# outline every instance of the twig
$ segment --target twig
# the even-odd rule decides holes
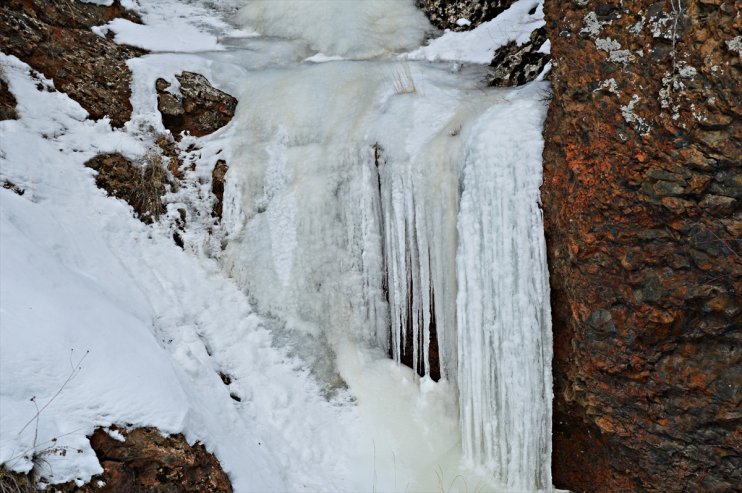
[[[19,436],[32,422],[36,421],[38,431],[38,419],[41,413],[55,400],[74,377],[78,374],[82,367],[80,366],[89,353],[89,349],[81,358],[72,370],[70,374],[52,397],[47,402],[44,406],[39,409],[36,400],[36,396],[32,397],[31,401],[33,402],[37,409],[36,413],[23,427],[19,432]]]

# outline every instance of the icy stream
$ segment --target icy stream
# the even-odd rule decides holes
[[[405,1],[309,2],[252,2],[240,13],[243,24],[269,37],[243,41],[244,51],[227,54],[244,69],[236,86],[240,102],[225,216],[229,240],[223,264],[245,289],[260,314],[274,321],[274,326],[331,391],[344,380],[363,412],[377,406],[398,406],[399,381],[368,383],[386,354],[415,368],[422,378],[406,373],[437,407],[399,408],[405,417],[371,411],[373,426],[400,430],[373,447],[400,451],[400,462],[410,461],[408,454],[430,455],[434,460],[416,464],[418,477],[434,473],[433,463],[487,478],[486,485],[511,491],[533,491],[550,487],[551,337],[547,271],[538,190],[541,179],[541,126],[545,115],[544,82],[513,90],[484,89],[480,69],[399,58],[396,54],[419,47],[429,27],[422,14]]]
[[[97,426],[153,427],[203,443],[217,457],[237,491],[533,492],[551,490],[551,330],[543,230],[538,207],[546,81],[508,90],[488,88],[481,82],[494,49],[511,41],[523,42],[544,21],[538,0],[520,0],[490,23],[468,33],[436,33],[411,0],[122,0],[142,15],[144,25],[116,19],[94,30],[151,51],[131,61],[133,118],[121,130],[91,119],[79,105],[44,78],[15,57],[0,54],[0,69],[18,103],[19,119],[0,121],[0,177],[23,192],[0,187],[0,304],[0,463],[52,483],[89,481],[103,470],[88,438]],[[139,164],[156,148],[153,138],[166,132],[157,108],[156,79],[163,77],[178,91],[177,73],[194,70],[239,99],[238,113],[229,125],[203,138],[184,136],[178,145],[187,156],[182,186],[167,195],[168,213],[152,226],[139,222],[128,204],[99,190],[86,161],[101,153],[120,153]],[[223,223],[212,218],[211,172],[219,158],[228,162]],[[173,243],[173,225],[183,211],[188,211],[183,249]]]

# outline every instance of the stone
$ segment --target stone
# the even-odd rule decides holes
[[[10,91],[6,82],[2,78],[2,70],[0,67],[0,121],[5,120],[17,119],[18,117],[16,110],[17,103],[14,96]]]
[[[181,133],[186,132],[194,136],[202,136],[210,134],[226,125],[234,116],[237,104],[236,98],[213,87],[204,76],[190,72],[184,72],[175,76],[180,85],[179,93],[169,92],[170,84],[163,79],[157,79],[156,86],[158,97],[158,109],[162,116],[163,124],[173,135],[176,139],[180,139]]]
[[[190,446],[183,435],[178,434],[166,436],[154,428],[140,428],[128,430],[113,426],[111,429],[124,436],[123,442],[113,438],[105,429],[97,428],[90,438],[91,445],[103,467],[103,473],[93,477],[89,483],[79,487],[73,482],[54,486],[54,490],[60,493],[76,492],[85,493],[99,492],[110,493],[131,491],[201,493],[231,493],[233,490],[230,482],[214,455],[208,452],[202,444],[196,443]],[[100,487],[96,486],[100,482],[104,484]]]
[[[119,154],[101,154],[87,161],[84,165],[97,171],[95,180],[98,187],[106,191],[109,195],[126,201],[134,210],[135,215],[147,225],[155,221],[165,212],[165,206],[161,200],[171,185],[171,181],[163,164],[161,156],[155,153],[146,155],[143,163],[135,163]]]
[[[212,193],[215,198],[212,215],[221,221],[223,210],[223,204],[225,181],[225,177],[228,170],[228,166],[225,160],[218,160],[212,172]]]

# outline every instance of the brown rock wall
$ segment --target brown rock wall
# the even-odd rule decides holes
[[[553,55],[553,98],[545,128],[543,204],[551,276],[555,345],[554,375],[555,385],[553,474],[556,486],[579,491],[738,492],[742,481],[742,214],[739,203],[742,196],[742,109],[740,47],[742,28],[742,2],[711,0],[620,1],[546,0],[547,28]]]
[[[113,125],[120,128],[130,117],[132,108],[129,100],[131,76],[125,60],[144,54],[144,50],[119,45],[92,32],[89,27],[103,24],[120,15],[135,21],[134,15],[123,10],[117,1],[110,8],[68,0],[3,0],[0,4],[0,49],[7,54],[14,55],[54,81],[55,87],[73,98],[96,120],[108,115]]]

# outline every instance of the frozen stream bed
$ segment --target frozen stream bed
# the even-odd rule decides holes
[[[0,175],[25,190],[23,197],[1,188],[0,462],[18,471],[36,470],[50,482],[85,481],[102,470],[86,437],[96,425],[152,426],[202,442],[215,453],[238,491],[534,491],[551,490],[551,335],[547,273],[539,194],[546,81],[508,90],[487,88],[482,82],[491,53],[509,40],[524,41],[544,20],[538,0],[520,0],[498,18],[469,33],[447,33],[427,43],[433,31],[422,13],[406,0],[227,1],[127,0],[122,2],[142,13],[145,26],[117,20],[95,29],[115,33],[116,41],[145,47],[153,53],[128,62],[134,74],[132,121],[120,130],[86,120],[85,111],[63,94],[36,90],[37,83],[52,85],[15,58],[0,54],[0,64],[20,107],[20,120],[0,122]],[[161,76],[177,87],[176,73],[195,71],[239,99],[238,114],[228,126],[208,137],[183,139],[201,148],[193,175],[206,179],[219,158],[229,162],[223,224],[211,232],[194,220],[185,235],[186,251],[173,244],[166,224],[142,225],[124,203],[105,196],[82,163],[100,152],[119,152],[134,158],[147,152],[153,132],[163,132],[153,82]],[[172,198],[172,207],[204,208],[202,190],[191,186]],[[37,410],[31,396],[48,405],[33,426],[26,426]],[[50,444],[80,451],[71,455],[50,453]],[[26,165],[29,148],[38,156],[38,166]],[[233,377],[228,387],[220,382],[218,371]],[[398,363],[408,356],[415,371]]]

